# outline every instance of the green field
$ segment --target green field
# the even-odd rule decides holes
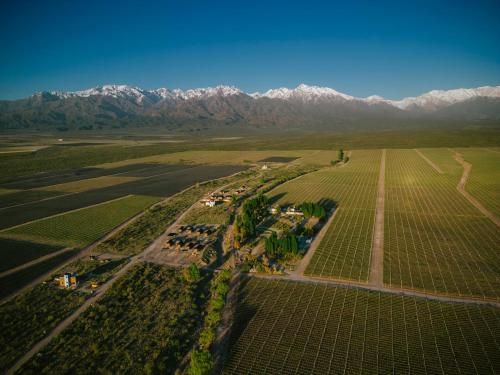
[[[80,373],[136,373],[173,373],[179,362],[191,347],[201,314],[200,290],[196,288],[196,284],[189,284],[184,281],[179,270],[143,263],[134,268],[115,283],[99,302],[87,310],[67,329],[58,336],[34,358],[20,369],[20,373],[29,374]]]
[[[128,218],[136,214],[156,202],[158,199],[154,197],[140,196],[129,196],[121,199],[52,217],[35,221],[0,233],[1,236],[15,239],[67,246],[83,247],[88,245],[103,236]]]
[[[370,259],[377,187],[381,156],[381,150],[369,150],[367,151],[353,151],[350,160],[346,165],[325,169],[306,175],[284,184],[271,191],[268,196],[279,198],[278,203],[283,204],[291,203],[298,204],[304,201],[332,200],[338,203],[337,214],[306,270],[306,274],[315,276],[332,277],[361,280],[366,280],[368,275]]]
[[[466,161],[472,164],[472,169],[468,181],[465,186],[465,190],[467,191],[480,201],[485,207],[498,216],[500,216],[500,151],[493,149],[459,149],[458,152],[461,153]]]
[[[333,287],[325,285],[251,279],[241,290],[229,356],[222,374],[445,374],[457,373],[468,374],[498,374],[500,370],[500,311],[496,308],[439,303],[423,299]]]
[[[498,269],[500,262],[500,233],[495,224],[485,217],[456,190],[456,177],[438,173],[413,150],[388,150],[386,163],[385,206],[384,282],[397,287],[423,289],[435,292],[498,298],[500,294],[500,279]]]

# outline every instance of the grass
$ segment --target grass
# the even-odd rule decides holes
[[[466,200],[456,189],[456,176],[439,174],[413,150],[388,150],[386,163],[385,200],[384,267],[384,282],[393,286],[426,290],[436,292],[494,298],[500,297],[500,280],[498,269],[500,262],[500,233],[495,225]]]
[[[500,152],[493,149],[459,149],[458,151],[463,155],[465,160],[472,164],[471,173],[464,189],[479,200],[485,207],[500,217]]]
[[[500,330],[500,312],[497,308],[460,304],[445,304],[423,299],[334,287],[326,285],[252,279],[241,290],[237,308],[230,352],[222,373],[227,374],[398,374],[448,374],[452,373],[475,374],[499,374],[500,364],[498,334]]]
[[[284,184],[268,193],[272,200],[278,199],[279,204],[299,204],[305,201],[311,201],[330,200],[338,203],[338,211],[335,218],[317,249],[305,272],[309,275],[360,280],[366,280],[368,276],[371,250],[378,177],[381,154],[380,150],[353,151],[350,160],[346,165],[322,170],[308,174]]]
[[[0,265],[0,272],[3,272],[43,256],[62,249],[62,247],[30,242],[5,239],[0,238],[0,257],[3,261]]]
[[[39,220],[5,231],[1,232],[2,236],[15,239],[67,246],[84,247],[90,244],[103,236],[128,218],[143,210],[157,201],[157,198],[145,196],[127,196],[125,198],[113,201],[52,217]]]
[[[74,323],[59,335],[33,359],[19,370],[23,373],[33,374],[76,373],[173,373],[179,362],[191,347],[201,314],[201,309],[195,303],[200,296],[197,285],[185,282],[180,271],[151,264],[143,263],[136,266],[123,277],[118,280],[95,305],[83,312]]]

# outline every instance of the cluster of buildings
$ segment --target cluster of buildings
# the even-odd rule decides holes
[[[281,214],[281,216],[304,216],[304,214],[300,209],[295,207],[296,206],[289,206],[287,207],[282,209],[278,207],[271,207],[270,209],[270,213],[274,215],[277,214]]]
[[[200,202],[209,207],[213,207],[219,204],[226,202],[231,202],[233,196],[239,196],[247,191],[248,187],[244,186],[240,186],[242,187],[230,191],[226,190],[221,190],[220,192],[212,194],[207,198],[202,199]]]
[[[200,253],[209,245],[215,241],[215,235],[217,231],[217,226],[213,225],[181,225],[178,231],[168,233],[168,238],[163,247],[165,249],[174,249],[178,251],[193,251],[194,254]]]

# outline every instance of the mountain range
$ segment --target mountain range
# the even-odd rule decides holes
[[[302,84],[293,89],[285,88],[272,89],[262,93],[246,93],[236,87],[222,86],[184,90],[163,88],[148,90],[126,85],[106,85],[75,92],[41,92],[24,99],[9,101],[0,101],[0,129],[31,129],[86,130],[116,127],[163,126],[171,130],[206,129],[216,126],[232,126],[293,128],[335,130],[371,127],[383,128],[426,123],[455,123],[500,120],[500,86],[488,86],[468,89],[434,90],[416,97],[410,97],[399,100],[389,100],[377,95],[361,98],[342,93],[330,88]]]

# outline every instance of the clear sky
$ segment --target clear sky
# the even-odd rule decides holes
[[[500,0],[345,1],[209,0],[202,1],[184,0],[166,1],[58,0],[40,1],[2,0],[0,7],[0,99],[20,98],[42,90],[78,90],[109,83],[136,85],[143,88],[167,87],[184,89],[222,84],[233,85],[250,92],[283,86],[294,87],[300,83],[324,85],[355,96],[381,95],[393,99],[420,94],[435,88],[446,89],[487,85],[500,85]]]

